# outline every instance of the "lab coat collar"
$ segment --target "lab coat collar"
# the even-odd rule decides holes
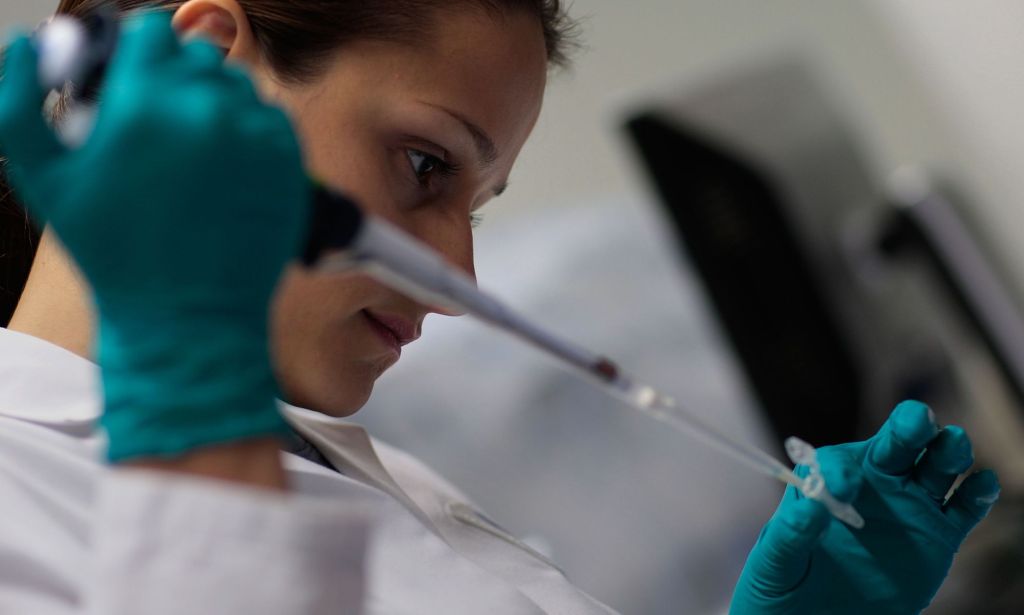
[[[86,424],[94,427],[102,413],[102,394],[101,373],[98,365],[59,346],[36,337],[0,327],[0,414],[26,421],[53,424]],[[287,420],[307,439],[311,431],[322,429],[363,452],[373,453],[369,437],[361,427],[296,406],[278,400],[279,408]],[[367,475],[379,474],[366,468],[361,468]],[[313,442],[319,446],[322,437]]]
[[[99,369],[96,364],[50,342],[22,333],[0,328],[0,414],[30,422],[43,423],[86,436],[94,432],[102,411],[102,389]],[[383,490],[402,502],[426,523],[433,525],[399,486],[382,464],[365,429],[344,420],[278,401],[279,408],[285,418],[300,435],[310,442],[343,474]]]
[[[377,454],[371,438],[364,428],[340,418],[329,416],[322,413],[295,406],[279,400],[279,408],[286,420],[301,436],[314,445],[323,456],[341,473],[360,482],[373,486],[387,493],[400,502],[424,524],[440,535],[435,523],[409,496],[387,470]]]
[[[0,414],[26,421],[59,425],[66,428],[76,426],[92,429],[101,413],[102,401],[100,371],[95,364],[59,346],[32,336],[0,327]]]

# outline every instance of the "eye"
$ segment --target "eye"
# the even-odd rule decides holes
[[[442,178],[455,175],[458,170],[457,166],[438,157],[419,150],[410,148],[406,150],[407,155],[413,172],[417,180],[421,185],[425,186],[429,185],[432,177],[439,174]]]

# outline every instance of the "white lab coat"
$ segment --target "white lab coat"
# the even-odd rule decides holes
[[[592,614],[612,611],[572,585],[553,563],[485,518],[465,496],[411,456],[370,439],[362,427],[282,403],[282,411],[295,429],[316,446],[341,474],[289,453],[281,453],[294,494],[284,497],[232,486],[141,471],[109,471],[101,462],[104,443],[94,430],[101,406],[96,366],[54,345],[0,328],[0,615],[216,613],[226,615],[373,613],[378,614]]]

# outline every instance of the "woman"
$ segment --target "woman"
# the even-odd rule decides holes
[[[5,612],[103,612],[334,613],[361,608],[373,613],[601,613],[609,610],[570,584],[554,564],[488,520],[456,490],[409,456],[370,440],[363,430],[340,420],[364,404],[375,380],[419,334],[425,314],[435,312],[359,275],[317,277],[291,263],[305,230],[310,173],[416,236],[472,273],[472,220],[477,209],[504,190],[512,166],[540,112],[549,64],[562,62],[566,19],[556,0],[286,2],[282,0],[121,1],[118,9],[152,6],[174,11],[172,25],[182,38],[207,40],[180,45],[166,18],[152,16],[129,27],[107,76],[95,131],[82,150],[66,151],[40,117],[35,52],[23,37],[10,46],[0,97],[0,140],[12,186],[36,218],[48,224],[19,304],[0,342],[3,468],[19,468],[0,485],[16,522],[0,531],[0,608]],[[820,505],[789,491],[753,551],[733,599],[737,613],[914,612],[924,608],[940,585],[958,545],[994,502],[999,488],[991,472],[972,475],[946,505],[942,500],[956,476],[971,464],[970,444],[962,430],[938,427],[924,405],[905,402],[872,440],[822,450],[823,470],[836,497],[853,501],[869,523],[860,533],[832,521]],[[59,11],[78,14],[110,1],[62,1]],[[104,453],[115,469],[103,469],[97,458]]]

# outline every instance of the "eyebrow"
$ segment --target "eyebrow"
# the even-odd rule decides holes
[[[481,166],[486,167],[494,163],[499,158],[499,152],[493,140],[485,131],[462,115],[456,112],[439,105],[425,103],[429,106],[439,109],[452,117],[461,123],[470,134],[476,147]]]

